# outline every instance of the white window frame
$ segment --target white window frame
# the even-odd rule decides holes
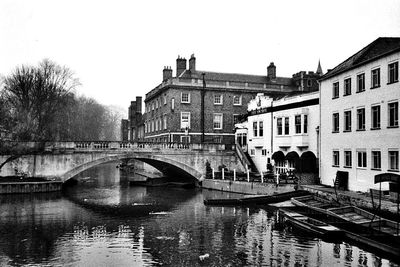
[[[339,81],[336,81],[332,83],[332,99],[334,99],[339,98],[340,90],[340,86]]]
[[[335,167],[339,167],[340,165],[340,154],[339,150],[333,150],[332,155],[332,166]]]
[[[344,127],[343,131],[346,132],[350,132],[352,129],[352,114],[351,110],[345,110],[344,113],[343,117],[344,121]]]
[[[365,150],[358,150],[356,151],[357,159],[357,168],[362,169],[366,169],[368,165],[367,158],[367,151]],[[360,155],[361,157],[361,166],[360,163]]]
[[[189,104],[191,101],[191,97],[190,93],[186,92],[181,92],[181,103]],[[187,100],[185,99],[184,101],[183,96],[186,95],[187,95]]]
[[[234,95],[233,98],[233,105],[236,106],[241,106],[242,104],[242,96],[240,95]],[[237,99],[240,101],[237,103],[235,103],[235,99]]]
[[[372,150],[371,153],[371,166],[372,164],[371,169],[374,170],[381,170],[382,162],[382,154],[380,150]],[[374,155],[379,155],[379,166],[376,166],[375,163],[375,159]],[[375,154],[376,153],[378,154]]]
[[[191,121],[191,113],[189,112],[181,112],[180,123],[181,129],[185,129],[187,127],[189,129],[190,129]],[[187,115],[188,119],[184,121],[183,120],[184,115]]]
[[[352,85],[351,77],[348,77],[344,79],[344,89],[343,96],[347,96],[352,94],[352,87],[351,83]]]
[[[395,101],[388,103],[388,120],[387,124],[389,128],[392,128],[399,127],[399,102]],[[395,109],[392,115],[391,110],[391,105],[394,105]],[[392,116],[393,114],[394,118],[392,118],[391,114]],[[391,123],[393,120],[393,124]]]
[[[214,113],[213,116],[213,129],[218,130],[222,130],[223,128],[223,113]],[[219,116],[221,118],[219,122],[217,120],[216,122],[216,117]],[[220,123],[220,126],[218,127],[216,127],[216,123]]]
[[[388,171],[394,171],[398,172],[399,170],[399,150],[395,149],[389,149],[388,154]],[[391,163],[392,163],[391,160],[392,160],[391,153],[395,154],[396,156],[397,154],[397,162],[395,164],[395,168],[392,168]]]
[[[344,150],[344,167],[351,168],[352,166],[352,151],[350,150]],[[348,160],[348,156],[349,158],[349,163]]]
[[[371,108],[371,129],[381,129],[381,105],[377,104],[379,105],[372,105]],[[374,125],[374,108],[377,108],[378,111],[376,117],[377,123],[378,124]]]
[[[267,156],[267,149],[263,149],[261,150],[262,154],[261,152],[262,156]]]
[[[297,114],[293,117],[295,118],[294,120],[295,124],[294,122],[295,130],[295,134],[301,134],[302,132],[302,118],[301,114]]]
[[[388,64],[388,84],[390,84],[395,83],[399,81],[399,62],[397,61],[395,61]],[[394,66],[393,71],[393,73],[391,73],[392,69],[391,70],[391,66]],[[393,78],[392,76],[393,74]]]
[[[365,73],[359,73],[358,75],[357,73],[356,80],[356,93],[363,92],[365,91]],[[363,86],[360,86],[361,85]]]
[[[378,67],[371,70],[371,89],[372,89],[380,87],[381,83],[381,80],[380,75],[381,77],[380,67]],[[374,73],[376,72],[378,74],[376,78],[376,84],[374,81],[375,75]]]
[[[356,109],[356,118],[357,122],[356,129],[358,131],[364,131],[365,129],[365,119],[366,121],[365,112],[365,107],[360,107]],[[363,127],[360,127],[361,126]]]
[[[223,105],[223,94],[214,94],[214,105]],[[216,100],[219,99],[219,102]]]

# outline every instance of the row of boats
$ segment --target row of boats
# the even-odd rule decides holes
[[[226,205],[269,204],[283,201],[290,200],[293,205],[279,209],[279,217],[282,223],[289,224],[296,228],[311,232],[323,239],[336,240],[350,240],[357,243],[360,247],[365,246],[379,251],[387,255],[392,258],[396,258],[400,256],[400,235],[399,222],[392,221],[355,206],[342,206],[338,203],[333,201],[329,201],[304,191],[296,191],[270,196],[243,198],[232,200],[216,200],[206,200],[205,205]]]

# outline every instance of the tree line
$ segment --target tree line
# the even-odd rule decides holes
[[[7,76],[1,78],[0,95],[0,129],[14,140],[23,141],[87,141],[120,140],[120,123],[122,116],[121,112],[115,108],[98,103],[95,99],[77,95],[76,90],[80,85],[79,81],[71,70],[65,66],[61,66],[49,60],[45,59],[36,66],[29,66],[23,65],[18,67]]]

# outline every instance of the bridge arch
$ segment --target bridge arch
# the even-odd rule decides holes
[[[145,155],[141,154],[130,153],[128,154],[124,154],[110,155],[106,156],[90,161],[84,163],[68,171],[60,176],[62,183],[70,179],[80,173],[95,166],[105,163],[113,161],[117,161],[127,159],[134,159],[142,161],[154,167],[159,170],[163,173],[168,176],[178,175],[186,177],[190,179],[194,182],[198,182],[204,180],[203,174],[198,171],[192,167],[180,162],[164,156],[150,153]]]

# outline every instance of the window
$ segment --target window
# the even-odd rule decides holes
[[[333,151],[333,166],[339,166],[339,151]]]
[[[153,111],[155,107],[155,103],[153,102],[152,102],[152,109]]]
[[[183,143],[190,143],[190,136],[180,136],[180,142]]]
[[[243,97],[237,95],[233,96],[233,105],[242,105],[242,98]]]
[[[159,103],[158,98],[156,101],[155,108],[158,109]]]
[[[362,168],[366,168],[367,166],[367,155],[366,151],[358,151],[357,154],[357,167]]]
[[[372,129],[380,129],[380,106],[378,105],[376,106],[372,106],[371,110],[372,120]]]
[[[311,87],[312,85],[312,83],[311,79],[307,79],[307,87]]]
[[[191,116],[190,112],[181,112],[181,128],[185,129],[186,128],[190,128],[190,114]]]
[[[182,91],[181,96],[181,103],[190,103],[190,93],[183,93]]]
[[[375,88],[380,87],[380,68],[378,68],[371,71],[371,88]]]
[[[389,170],[394,171],[399,171],[399,151],[389,151]]]
[[[255,120],[253,123],[253,136],[256,137],[259,135],[256,133],[258,133],[257,128],[257,123]]]
[[[151,132],[154,132],[154,120],[152,120],[151,123]]]
[[[171,101],[171,109],[173,112],[175,105],[174,106],[175,101],[174,100],[176,99],[172,98]]]
[[[250,156],[255,156],[255,149],[250,149]]]
[[[357,76],[357,92],[361,92],[365,91],[365,74],[363,73],[358,75]]]
[[[371,152],[372,158],[372,169],[375,169],[380,170],[381,168],[381,152],[379,151],[373,151]]]
[[[263,135],[263,121],[259,121],[259,136],[262,137]]]
[[[365,108],[358,108],[357,111],[357,130],[360,131],[365,130]]]
[[[222,105],[223,103],[223,96],[221,94],[218,94],[214,95],[214,104],[217,105]]]
[[[295,133],[297,134],[301,133],[301,115],[296,115],[295,118]]]
[[[167,103],[167,97],[165,94],[163,100],[165,106]]]
[[[222,129],[223,118],[223,114],[214,114],[213,127],[215,129]]]
[[[344,80],[344,96],[351,95],[351,78],[348,78]]]
[[[398,127],[398,117],[399,113],[398,108],[398,102],[392,102],[394,103],[389,103],[388,106],[389,117],[388,120],[388,127]]]
[[[285,135],[289,135],[289,117],[285,117]]]
[[[308,132],[308,115],[303,115],[303,132],[304,134]]]
[[[282,135],[282,118],[277,118],[277,133],[278,135]]]
[[[332,98],[338,98],[339,96],[339,82],[335,82],[334,84],[333,82],[333,91]]]
[[[339,132],[339,113],[334,113],[332,119],[333,117],[333,132],[335,133]]]
[[[159,127],[158,129],[159,124],[157,119],[155,122],[155,131],[158,131]]]
[[[267,149],[262,149],[262,156],[267,156]]]
[[[240,115],[238,114],[233,114],[233,124],[235,124],[239,122],[239,119]]]
[[[163,120],[163,122],[164,128],[162,129],[166,130],[167,128],[167,115],[164,115]]]
[[[395,62],[388,65],[388,83],[393,83],[398,82],[398,62]]]
[[[343,165],[346,167],[352,167],[352,155],[351,151],[344,151],[345,164]]]
[[[346,132],[351,131],[351,111],[345,111],[344,114],[344,131]]]
[[[222,136],[214,136],[213,139],[213,143],[222,143]]]

